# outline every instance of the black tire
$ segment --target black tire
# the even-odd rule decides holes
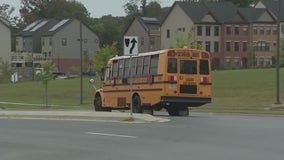
[[[138,95],[134,95],[132,98],[132,108],[133,106],[132,111],[134,113],[142,113],[141,101],[139,96]]]
[[[167,111],[170,116],[178,116],[179,114],[178,109],[174,107],[169,107],[168,106]]]
[[[148,107],[147,105],[147,107],[145,106],[143,107],[142,108],[142,113],[149,114],[149,115],[153,115],[154,113],[153,108],[152,107]]]
[[[94,101],[94,107],[95,111],[103,111],[102,108],[102,103],[101,96],[100,95],[96,95]]]
[[[168,107],[167,110],[169,115],[172,116],[188,116],[189,114],[189,109],[186,107],[181,108],[175,107]]]
[[[181,108],[177,111],[179,112],[178,115],[181,116],[189,116],[189,111],[188,107],[184,107],[186,108]]]
[[[95,96],[94,103],[94,107],[95,111],[102,111],[111,112],[111,108],[106,108],[102,107],[102,102],[101,97],[99,94]]]

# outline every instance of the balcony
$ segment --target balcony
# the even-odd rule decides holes
[[[21,52],[13,52],[11,56],[11,63],[14,64],[20,64],[18,63],[22,64],[29,63],[40,64],[47,61],[51,61],[52,58],[51,57],[47,57],[43,54],[39,53]]]

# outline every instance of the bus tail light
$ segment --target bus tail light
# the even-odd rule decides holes
[[[209,58],[209,54],[205,52],[202,52],[201,54],[201,58],[208,59]]]
[[[207,77],[201,77],[200,82],[203,83],[209,83],[209,78]]]
[[[174,50],[170,50],[169,52],[168,50],[168,56],[171,57],[175,56],[175,51]]]
[[[170,75],[172,76],[168,76],[168,81],[176,81],[176,76]]]

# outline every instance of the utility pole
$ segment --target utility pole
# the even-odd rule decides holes
[[[277,32],[278,30],[277,41],[277,46],[276,63],[276,100],[274,104],[271,106],[276,107],[282,107],[282,103],[280,101],[280,60],[281,42],[280,44],[281,36],[281,24],[280,26],[281,18],[282,1],[283,0],[278,0],[279,4],[278,2],[278,12],[277,25],[278,29]]]
[[[83,42],[82,35],[82,23],[80,20],[80,103],[82,106],[83,102],[83,65],[82,58],[83,60],[82,56],[83,52],[82,54],[82,40]]]

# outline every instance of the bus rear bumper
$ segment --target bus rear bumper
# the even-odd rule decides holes
[[[182,97],[166,96],[162,96],[160,102],[165,106],[170,106],[175,105],[173,106],[190,107],[196,107],[209,103],[211,103],[211,98],[195,97]]]

